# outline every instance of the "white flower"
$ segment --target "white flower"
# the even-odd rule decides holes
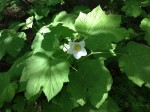
[[[73,56],[77,59],[81,58],[81,56],[86,56],[87,54],[87,52],[85,48],[84,49],[85,45],[85,41],[80,41],[82,42],[69,42],[69,49],[67,51],[68,54],[73,54]]]

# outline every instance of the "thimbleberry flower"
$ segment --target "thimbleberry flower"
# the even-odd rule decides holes
[[[69,49],[67,51],[68,54],[73,54],[73,56],[77,59],[81,58],[81,56],[86,56],[87,54],[87,52],[85,48],[84,49],[85,45],[85,41],[80,41],[82,42],[69,42]]]

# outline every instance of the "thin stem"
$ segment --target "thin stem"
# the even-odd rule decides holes
[[[106,52],[91,52],[88,56],[95,54],[101,54],[105,53],[108,54],[106,53],[111,54],[118,54],[128,56],[127,54],[119,53]]]
[[[78,71],[76,68],[70,65],[70,66],[73,70]]]

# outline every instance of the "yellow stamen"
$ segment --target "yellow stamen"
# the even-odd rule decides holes
[[[80,51],[81,49],[81,48],[80,44],[76,44],[75,43],[74,48],[76,51]]]

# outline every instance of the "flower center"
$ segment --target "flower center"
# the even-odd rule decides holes
[[[80,44],[76,44],[75,43],[74,48],[76,51],[80,51],[81,49],[81,48]]]

